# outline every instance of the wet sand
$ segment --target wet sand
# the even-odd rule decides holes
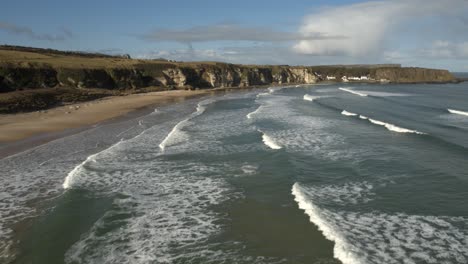
[[[126,118],[130,118],[148,111],[150,107],[153,108],[171,103],[183,101],[187,99],[215,92],[214,90],[202,90],[194,91],[176,90],[174,91],[167,91],[107,97],[101,99],[58,107],[46,110],[27,113],[7,114],[0,115],[0,158],[7,156],[64,136],[82,131],[91,127],[99,123]],[[146,107],[147,111],[143,111]]]

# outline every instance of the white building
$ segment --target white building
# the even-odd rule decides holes
[[[336,77],[334,76],[328,76],[327,74],[326,79],[329,80],[336,80]]]
[[[347,77],[348,76],[344,76],[341,78],[343,82],[348,82],[349,81]]]

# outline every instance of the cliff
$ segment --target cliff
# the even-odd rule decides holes
[[[0,64],[0,92],[6,92],[29,89],[59,87],[82,88],[100,88],[114,90],[136,89],[147,87],[159,87],[163,89],[183,89],[235,87],[245,87],[259,85],[299,83],[305,84],[314,83],[318,80],[311,67],[246,66],[220,63],[192,63],[188,64],[178,63],[171,64],[167,63],[156,63],[152,61],[135,64],[130,67],[109,67],[102,68],[98,67],[84,67],[80,68],[70,67],[55,67],[49,64],[28,64],[24,65]]]
[[[324,66],[252,65],[241,65],[213,62],[176,62],[164,60],[144,60],[132,59],[128,56],[112,56],[108,55],[58,51],[47,49],[28,48],[7,46],[0,46],[0,94],[26,90],[49,89],[76,89],[80,94],[79,98],[84,98],[81,94],[87,94],[83,89],[97,88],[103,90],[103,94],[110,92],[138,92],[149,88],[153,91],[157,90],[180,89],[202,89],[232,87],[246,87],[262,85],[289,84],[309,84],[327,80],[326,76],[334,76],[337,81],[341,81],[343,76],[367,76],[366,81],[382,81],[395,83],[440,82],[450,82],[456,80],[447,70],[440,70],[417,68],[403,68],[399,65],[346,65]],[[0,104],[7,103],[0,100]]]

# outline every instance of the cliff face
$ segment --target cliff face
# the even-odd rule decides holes
[[[379,68],[375,69],[374,78],[378,80],[385,79],[391,82],[396,83],[431,83],[446,82],[450,82],[455,80],[454,76],[448,71],[446,70],[427,69],[421,68]]]
[[[57,87],[117,89],[132,89],[155,86],[180,89],[187,88],[245,87],[259,85],[282,84],[311,84],[322,80],[329,73],[310,67],[266,66],[262,67],[233,65],[229,64],[179,66],[168,64],[155,70],[150,67],[143,68],[140,64],[130,68],[64,68],[42,67],[22,67],[0,66],[0,92],[40,88]],[[394,83],[417,83],[450,82],[456,80],[447,70],[440,70],[417,68],[395,68],[383,68],[369,69],[362,73],[377,81],[384,80]],[[343,69],[336,77],[338,82],[342,76],[350,76],[354,74]]]
[[[223,87],[241,87],[276,84],[309,84],[326,80],[328,76],[334,76],[336,81],[341,81],[343,77],[357,77],[366,76],[365,81],[378,81],[383,80],[396,83],[441,82],[450,82],[456,80],[448,71],[418,68],[403,68],[399,65],[345,65],[323,66],[278,66],[240,65],[211,62],[177,62],[162,60],[135,60],[128,57],[66,52],[44,49],[4,46],[0,46],[0,92],[5,92],[43,88],[97,88],[109,90],[129,90],[150,87],[163,90],[170,89],[201,89]]]
[[[225,65],[217,66],[200,64],[196,66],[186,67],[170,66],[157,72],[137,67],[127,68],[94,69],[64,68],[10,67],[0,68],[0,91],[4,92],[27,89],[54,87],[93,88],[116,89],[131,89],[154,86],[181,88],[205,88],[228,87],[243,87],[259,85],[299,83],[315,83],[318,79],[313,73],[311,68],[304,67],[284,68],[274,70],[273,67],[246,67],[231,65]]]

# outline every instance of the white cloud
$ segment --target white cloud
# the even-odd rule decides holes
[[[411,22],[434,16],[444,16],[451,15],[455,16],[461,13],[462,10],[466,10],[468,3],[466,0],[449,0],[445,1],[435,0],[397,0],[393,1],[372,1],[361,3],[324,9],[319,12],[306,17],[300,31],[302,34],[317,33],[324,36],[333,35],[338,35],[348,37],[344,39],[301,40],[293,48],[300,53],[318,55],[342,55],[358,57],[380,55],[385,49],[385,42],[396,35],[398,27],[402,25],[411,26]]]
[[[145,54],[144,58],[164,58],[187,61],[208,60],[247,64],[279,64],[302,65],[337,64],[398,63],[408,66],[436,67],[454,69],[461,69],[465,60],[468,60],[468,0],[383,0],[369,1],[323,8],[304,18],[302,25],[294,32],[287,32],[274,29],[230,24],[223,24],[193,27],[180,30],[167,29],[154,31],[144,36],[146,39],[158,42],[167,41],[189,44],[187,49],[163,50]],[[199,47],[194,50],[193,42]]]
[[[225,41],[248,41],[271,42],[281,42],[296,41],[304,39],[308,40],[330,38],[337,39],[341,39],[341,36],[331,35],[324,36],[316,32],[309,32],[305,35],[293,32],[280,31],[270,28],[250,26],[248,27],[235,24],[217,24],[213,25],[197,26],[180,30],[176,29],[158,29],[143,35],[142,38],[151,41],[159,42],[164,41],[186,43],[204,42]]]

